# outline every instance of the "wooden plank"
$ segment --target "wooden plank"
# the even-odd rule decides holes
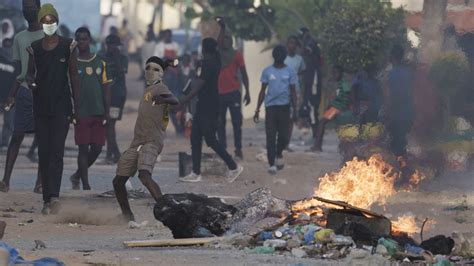
[[[345,202],[340,201],[336,201],[330,200],[323,198],[315,196],[313,198],[319,201],[326,203],[331,204],[345,208],[350,209],[356,210],[373,217],[385,218],[386,217],[382,215],[371,211],[366,209],[360,208],[349,204]]]
[[[128,241],[124,241],[123,244],[127,247],[155,247],[178,246],[185,246],[200,245],[209,243],[222,240],[225,238],[223,237],[210,237],[206,238],[194,238],[172,239],[149,240]]]

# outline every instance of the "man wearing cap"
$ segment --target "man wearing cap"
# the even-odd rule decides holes
[[[31,91],[27,88],[27,84],[25,79],[28,67],[29,54],[27,50],[31,43],[44,37],[44,34],[38,21],[38,13],[41,5],[39,0],[23,0],[23,14],[28,23],[28,27],[25,31],[20,32],[14,37],[13,50],[13,59],[16,63],[18,75],[15,82],[12,87],[8,98],[4,106],[10,109],[15,105],[15,110],[13,122],[14,126],[13,134],[8,147],[7,156],[5,164],[5,170],[3,179],[0,183],[0,191],[9,192],[10,179],[21,145],[26,134],[35,132],[35,126],[33,114],[33,103]],[[38,175],[34,191],[41,194],[41,183]]]
[[[109,119],[107,123],[107,132],[106,136],[107,142],[107,150],[105,163],[109,164],[115,164],[119,159],[121,154],[116,139],[116,132],[115,128],[116,122],[121,120],[122,115],[127,95],[125,75],[128,71],[128,57],[122,53],[120,49],[122,45],[120,38],[116,35],[109,35],[106,39],[106,52],[102,56],[102,58],[106,63],[108,67],[109,79],[113,80],[110,86],[110,97],[111,101],[110,104]]]
[[[62,37],[57,34],[59,18],[57,11],[52,4],[46,4],[41,7],[38,16],[38,21],[42,24],[45,37],[32,43],[28,50],[30,54],[27,77],[28,86],[33,92],[33,101],[36,130],[38,141],[39,170],[42,174],[43,199],[44,203],[42,213],[45,215],[54,214],[59,211],[59,195],[63,170],[63,162],[65,142],[68,132],[70,120],[77,121],[74,117],[71,98],[73,98],[75,110],[80,110],[79,101],[79,81],[77,65],[77,57],[75,51],[75,45],[72,40]],[[71,84],[73,95],[71,95],[71,89],[69,84]]]

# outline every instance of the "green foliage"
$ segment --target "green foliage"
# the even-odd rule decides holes
[[[254,40],[258,41],[269,40],[272,36],[271,25],[274,24],[275,17],[274,10],[271,6],[263,4],[255,8],[253,0],[209,0],[209,3],[213,10],[207,10],[199,14],[190,10],[185,13],[188,18],[193,18],[199,15],[205,21],[210,19],[215,16],[223,16],[227,25],[235,36],[239,37],[245,40]]]
[[[352,72],[375,65],[381,65],[385,64],[389,57],[389,52],[394,44],[407,45],[406,29],[404,22],[404,18],[405,12],[401,9],[393,9],[389,3],[384,2],[377,0],[368,1],[362,0],[334,0],[325,17],[318,22],[321,33],[320,38],[322,42],[323,50],[324,54],[331,64],[343,66],[347,71]]]
[[[284,42],[288,36],[296,34],[298,29],[304,26],[310,29],[313,36],[319,40],[324,56],[330,64],[339,64],[349,71],[354,72],[372,65],[383,65],[387,62],[391,48],[395,44],[408,45],[404,20],[405,14],[404,9],[393,9],[389,1],[381,0],[261,0],[262,5],[257,8],[254,5],[254,0],[207,0],[212,10],[207,10],[199,14],[193,11],[187,12],[187,16],[192,18],[199,16],[204,20],[210,19],[214,16],[222,15],[235,36],[247,40],[254,40],[258,41],[269,40],[273,37],[280,42]]]
[[[429,72],[429,78],[433,83],[442,96],[450,99],[462,92],[467,88],[469,71],[469,65],[464,55],[456,52],[448,52],[442,54],[437,58],[434,61]]]

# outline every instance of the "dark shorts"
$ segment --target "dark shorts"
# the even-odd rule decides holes
[[[75,139],[76,145],[87,145],[92,144],[101,145],[101,146],[105,145],[106,133],[106,127],[103,123],[103,117],[95,116],[93,117],[80,117],[79,122],[75,127]]]
[[[26,87],[20,86],[19,90],[18,90],[15,102],[14,128],[14,133],[24,134],[28,133],[32,133],[35,131],[35,127],[33,111],[33,98],[30,90]]]

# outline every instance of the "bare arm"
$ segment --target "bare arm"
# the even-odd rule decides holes
[[[297,112],[298,108],[297,101],[297,95],[296,88],[294,84],[290,85],[290,91],[291,101],[293,108],[293,119],[296,120],[297,118]]]
[[[27,49],[30,54],[28,61],[28,66],[27,73],[25,78],[29,88],[32,90],[36,89],[35,78],[36,71],[35,64],[35,60],[33,50],[31,47],[27,48]]]
[[[242,80],[245,90],[244,102],[246,106],[250,104],[251,100],[249,88],[249,80],[245,65],[244,66],[240,68],[241,76],[242,74]]]
[[[222,47],[224,42],[225,30],[225,25],[224,21],[222,17],[219,16],[215,18],[216,22],[221,26],[219,34],[217,38],[218,47]]]
[[[191,84],[191,90],[189,94],[184,97],[183,98],[180,102],[180,106],[184,106],[186,104],[198,94],[198,93],[202,88],[205,82],[204,80],[198,78],[198,79],[193,80]]]
[[[259,116],[261,105],[263,104],[265,96],[266,91],[268,84],[264,83],[262,83],[260,92],[259,94],[257,106],[254,117],[254,121],[256,124],[259,120]]]
[[[174,105],[174,106],[179,104],[179,100],[172,94],[162,94],[155,97],[154,96],[154,101],[159,104],[165,104]]]
[[[13,98],[13,100],[16,96],[16,95],[21,83],[21,81],[17,79],[11,87],[9,93],[8,98]],[[21,73],[21,61],[15,61],[15,73],[16,75],[20,73]]]
[[[107,84],[103,84],[103,92],[104,104],[106,117],[108,118],[109,114],[111,100],[111,96],[110,87],[109,83],[105,83]]]
[[[79,112],[80,106],[80,84],[77,66],[77,57],[76,53],[72,52],[70,57],[69,64],[69,74],[72,88],[74,104],[74,109],[76,113]]]

